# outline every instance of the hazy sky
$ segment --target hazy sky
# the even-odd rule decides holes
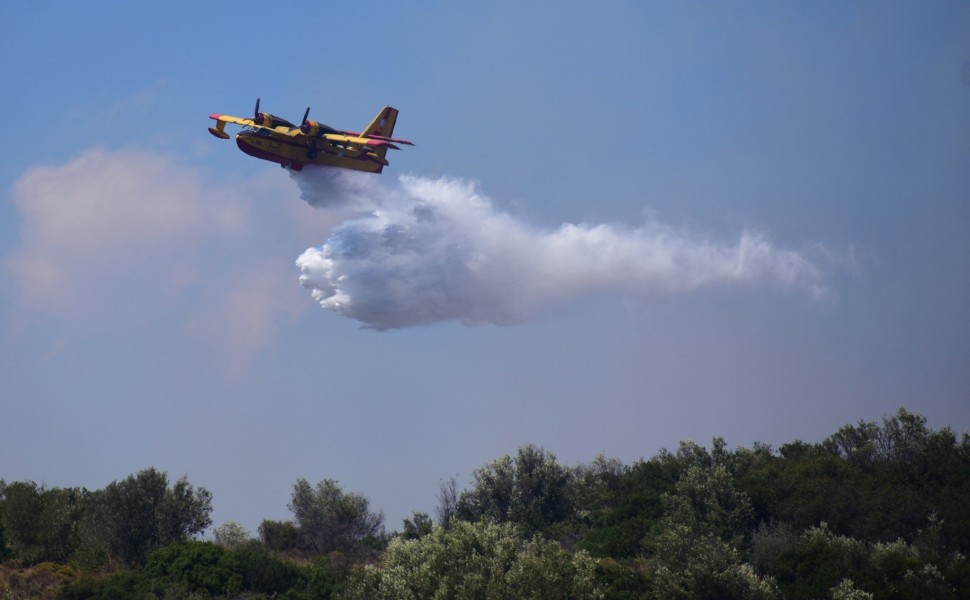
[[[848,422],[878,420],[904,406],[960,433],[970,428],[970,6],[963,2],[663,3],[534,2],[297,4],[168,2],[153,9],[130,3],[19,3],[6,7],[0,77],[7,135],[0,172],[0,478],[96,488],[152,465],[214,492],[215,524],[232,518],[254,531],[263,518],[289,518],[286,506],[295,479],[335,479],[385,511],[392,530],[414,510],[433,512],[439,481],[456,474],[465,483],[473,469],[528,442],[543,445],[571,465],[601,453],[630,462],[690,438],[705,445],[717,434],[733,445],[820,440]],[[418,144],[393,153],[383,175],[333,178],[310,169],[296,177],[206,133],[213,111],[248,117],[259,95],[262,110],[296,121],[309,104],[312,117],[337,128],[359,130],[387,103],[401,110],[395,134]]]

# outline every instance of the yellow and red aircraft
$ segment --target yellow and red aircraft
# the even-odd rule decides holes
[[[209,117],[217,121],[216,127],[209,127],[207,131],[222,139],[229,139],[229,134],[225,132],[225,125],[230,122],[244,127],[236,136],[237,145],[244,153],[261,159],[279,163],[283,167],[299,171],[307,164],[326,165],[375,173],[380,173],[389,164],[385,156],[388,149],[400,149],[396,144],[414,145],[408,140],[391,138],[399,110],[385,106],[362,133],[337,130],[326,125],[308,119],[310,109],[308,107],[299,126],[270,114],[260,112],[258,97],[253,117],[249,119],[214,113]]]

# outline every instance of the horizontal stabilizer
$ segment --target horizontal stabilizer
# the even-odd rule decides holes
[[[393,138],[377,135],[370,135],[368,139],[376,139],[391,142],[409,145],[414,147],[415,143],[403,139]]]
[[[368,157],[385,166],[389,166],[389,162],[382,156],[374,152],[370,152],[366,154]]]

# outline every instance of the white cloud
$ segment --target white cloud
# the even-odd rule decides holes
[[[204,181],[200,174],[172,157],[140,149],[117,151],[90,149],[65,164],[31,167],[13,186],[12,200],[22,219],[21,245],[4,263],[17,288],[18,320],[22,325],[34,317],[59,319],[71,325],[118,326],[124,329],[157,327],[183,329],[195,340],[203,330],[211,346],[219,346],[244,359],[271,340],[278,322],[293,313],[294,294],[287,293],[285,260],[278,260],[280,276],[266,275],[265,256],[282,252],[260,228],[267,219],[256,210],[273,210],[262,197],[255,201],[246,195],[265,188],[258,179],[217,187]],[[279,290],[283,301],[272,297]]]
[[[22,310],[86,319],[99,313],[107,295],[135,279],[163,296],[169,288],[199,277],[192,260],[192,251],[209,236],[230,236],[244,231],[247,217],[245,206],[227,194],[204,188],[197,174],[175,163],[171,158],[142,150],[112,151],[92,149],[63,165],[31,167],[14,185],[12,199],[23,219],[20,250],[6,262],[19,284]]]

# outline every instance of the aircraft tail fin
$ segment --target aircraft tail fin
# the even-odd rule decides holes
[[[399,111],[386,105],[361,134],[362,137],[368,137],[391,138]]]

